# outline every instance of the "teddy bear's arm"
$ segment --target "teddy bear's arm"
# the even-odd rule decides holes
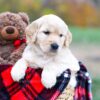
[[[10,55],[9,62],[11,64],[15,64],[16,61],[17,63],[18,59],[20,59],[21,58],[23,51],[26,45],[24,42],[23,44]]]

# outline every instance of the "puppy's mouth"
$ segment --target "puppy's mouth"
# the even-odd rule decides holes
[[[49,54],[47,55],[52,56],[56,56],[58,52],[59,51],[53,51],[53,50],[47,53]]]
[[[50,48],[50,51],[49,52],[54,54],[58,53],[58,50],[55,50]]]
[[[50,52],[53,53],[57,53],[58,51],[59,50],[54,50],[50,49]]]

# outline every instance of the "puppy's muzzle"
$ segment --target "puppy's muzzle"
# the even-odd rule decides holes
[[[57,51],[59,47],[60,46],[56,43],[52,43],[51,46],[51,50],[53,51]]]

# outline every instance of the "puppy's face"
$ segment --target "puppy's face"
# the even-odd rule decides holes
[[[65,31],[64,33],[62,29],[59,28],[61,27],[57,27],[59,26],[54,24],[53,26],[53,24],[51,25],[48,23],[46,23],[42,25],[38,32],[37,37],[37,41],[36,42],[39,46],[43,52],[47,53],[56,54],[58,51],[59,53],[59,50],[63,47],[65,39],[65,34],[66,36]]]
[[[71,41],[71,34],[68,29],[67,25],[58,17],[54,15],[46,15],[35,21],[27,27],[26,32],[27,42],[30,44],[37,45],[38,47],[42,52],[47,53],[50,55],[54,55],[58,53],[63,47],[68,47],[68,46]]]

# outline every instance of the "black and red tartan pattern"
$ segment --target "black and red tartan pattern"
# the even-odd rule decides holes
[[[21,82],[14,82],[11,77],[10,73],[12,66],[10,65],[0,65],[0,100],[56,100],[56,99],[63,91],[67,86],[68,83],[70,79],[70,70],[66,70],[61,76],[57,78],[57,82],[55,86],[51,89],[47,89],[42,85],[41,80],[41,74],[42,70],[41,69],[37,69],[29,68],[27,69],[25,78],[21,80],[19,81]],[[85,67],[80,63],[79,62],[80,66],[80,70],[77,74],[77,76],[76,78],[78,83],[75,89],[75,94],[73,98],[75,100],[92,100],[91,88],[91,84],[89,76]],[[68,75],[65,75],[66,74]],[[67,76],[69,77],[66,77]]]

